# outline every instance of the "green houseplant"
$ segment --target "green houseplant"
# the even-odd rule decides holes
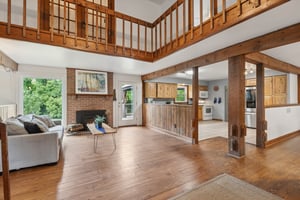
[[[98,128],[102,128],[102,123],[105,121],[106,117],[104,116],[96,115],[95,119],[94,120],[95,126]]]

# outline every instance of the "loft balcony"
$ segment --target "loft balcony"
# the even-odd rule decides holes
[[[115,11],[109,8],[108,1],[104,1],[101,5],[91,1],[77,0],[44,0],[17,1],[7,0],[0,4],[0,37],[45,44],[63,47],[95,53],[127,57],[150,62],[160,59],[180,49],[184,48],[232,26],[288,1],[286,0],[213,0],[208,1],[200,0],[178,0],[158,18],[152,23]]]

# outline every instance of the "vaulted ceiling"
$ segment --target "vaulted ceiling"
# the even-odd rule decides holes
[[[300,4],[300,0],[291,0],[283,5],[270,10],[256,17],[239,24],[208,38],[191,46],[176,52],[168,56],[153,63],[139,61],[128,58],[108,56],[67,49],[60,47],[25,42],[0,38],[0,50],[4,52],[18,63],[22,64],[42,66],[61,67],[72,67],[76,68],[100,70],[121,73],[142,75],[186,61],[249,39],[265,34],[300,22],[300,17],[299,12]],[[298,55],[300,51],[300,42],[264,51],[263,53],[300,67],[300,56]],[[214,77],[218,79],[223,75],[214,76],[217,70],[206,70],[207,72],[202,72],[201,77],[207,77],[208,80]],[[223,76],[227,77],[226,62],[215,64],[209,67],[219,67],[224,65]],[[157,4],[165,3],[168,0],[143,0],[153,2]]]

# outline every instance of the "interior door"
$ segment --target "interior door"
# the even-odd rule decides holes
[[[136,83],[128,82],[121,82],[120,81],[119,86],[118,111],[118,122],[119,126],[124,126],[137,125],[137,119],[136,115],[137,107],[136,109],[137,103],[137,97],[136,90],[137,92],[137,87]]]

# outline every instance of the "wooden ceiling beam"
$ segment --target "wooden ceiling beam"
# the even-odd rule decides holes
[[[288,73],[300,74],[300,68],[296,66],[282,61],[275,58],[262,53],[256,52],[255,53],[251,53],[246,55],[246,60],[254,61],[254,63],[260,63],[264,64],[264,66],[271,69]]]
[[[5,54],[4,53],[0,51],[0,66],[4,66],[6,72],[7,71],[17,71],[18,69],[18,64],[13,60]]]
[[[200,67],[219,62],[227,59],[234,56],[256,52],[281,46],[293,43],[300,41],[300,23],[297,23],[288,27],[251,39],[219,50],[212,52],[194,59],[180,63],[170,67],[147,74],[142,76],[142,80],[149,80],[160,77],[172,74],[181,71],[189,69],[196,66]]]

